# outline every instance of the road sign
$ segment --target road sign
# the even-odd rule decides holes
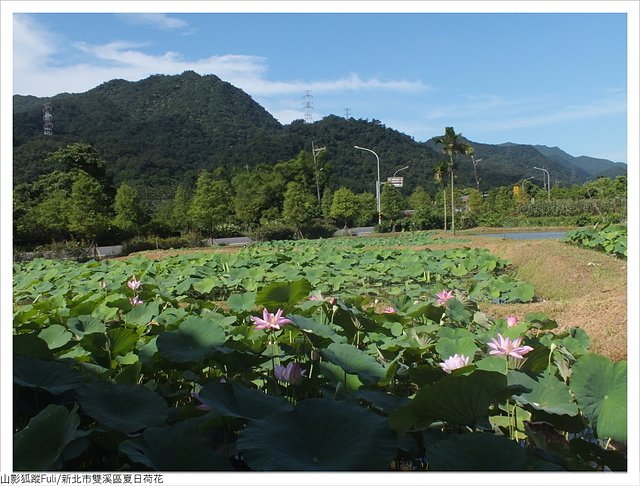
[[[388,177],[386,182],[396,187],[403,187],[403,177]]]

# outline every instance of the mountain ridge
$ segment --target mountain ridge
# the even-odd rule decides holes
[[[212,74],[203,76],[189,70],[179,75],[154,75],[139,81],[110,80],[84,93],[61,93],[52,97],[14,96],[14,183],[28,182],[47,171],[45,155],[69,143],[79,142],[92,144],[107,163],[107,169],[116,184],[127,181],[154,187],[174,187],[181,182],[193,183],[200,169],[217,170],[221,176],[262,164],[272,165],[283,160],[289,160],[303,150],[310,152],[312,140],[316,146],[325,146],[322,157],[331,173],[331,183],[334,188],[343,185],[357,191],[369,191],[376,178],[376,164],[373,156],[354,149],[354,145],[374,148],[379,156],[382,181],[405,165],[411,166],[404,173],[407,192],[418,184],[434,189],[433,168],[442,159],[441,148],[431,140],[420,142],[375,120],[349,119],[331,115],[313,123],[297,120],[284,126],[245,92]],[[552,183],[582,183],[606,171],[617,176],[625,164],[585,156],[573,157],[556,147],[509,143],[494,145],[470,141],[474,147],[476,159],[484,159],[478,166],[483,189],[514,183],[537,174],[533,166],[544,167],[552,173]],[[469,157],[459,156],[457,173],[459,184],[473,186],[475,182]],[[42,107],[45,102],[52,105],[54,136],[42,135]]]

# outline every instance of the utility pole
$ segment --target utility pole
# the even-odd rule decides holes
[[[474,155],[472,154],[471,156],[474,172],[476,183],[476,187],[479,193],[480,191],[480,180],[478,176],[477,169],[477,164],[483,160],[484,159],[475,159]]]
[[[317,154],[326,149],[326,147],[315,148],[313,140],[312,142],[312,151],[315,169],[316,186],[318,203],[321,203],[320,187],[319,180],[319,171],[323,169],[318,169],[317,158],[316,159]]]

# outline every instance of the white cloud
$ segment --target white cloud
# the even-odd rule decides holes
[[[118,16],[126,21],[127,23],[135,25],[148,25],[163,30],[181,30],[189,28],[189,24],[184,20],[161,13],[137,13],[135,14],[119,14]]]
[[[29,16],[16,14],[14,17],[14,49],[13,54],[14,70],[23,73],[43,64],[47,63],[50,56],[54,54],[56,42],[54,36],[46,32]]]
[[[119,78],[134,81],[156,74],[177,74],[190,70],[203,74],[214,74],[254,96],[274,97],[312,90],[316,92],[334,92],[350,90],[389,90],[403,92],[423,91],[431,88],[420,81],[364,79],[355,73],[340,78],[316,81],[289,80],[275,82],[266,78],[268,69],[267,58],[249,55],[229,54],[190,60],[180,53],[169,51],[159,55],[152,55],[143,51],[145,44],[118,41],[100,45],[77,43],[71,46],[84,55],[83,62],[65,66],[56,66],[52,59],[54,53],[46,41],[47,33],[41,28],[29,28],[29,19],[25,18],[23,23],[17,26],[14,41],[15,53],[28,53],[28,61],[15,66],[14,73],[14,92],[18,94],[29,94],[39,96],[50,96],[63,92],[83,92],[111,79]],[[151,21],[169,23],[166,16],[151,16]]]

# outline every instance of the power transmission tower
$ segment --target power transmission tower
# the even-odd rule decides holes
[[[43,105],[43,135],[52,135],[53,125],[53,121],[52,123],[53,118],[51,104],[47,103]]]
[[[350,108],[346,107],[348,108],[345,108],[345,119],[350,119],[352,116]]]
[[[306,94],[304,95],[303,99],[304,119],[305,123],[311,123],[313,118],[313,97],[310,93],[310,90],[306,90]]]

